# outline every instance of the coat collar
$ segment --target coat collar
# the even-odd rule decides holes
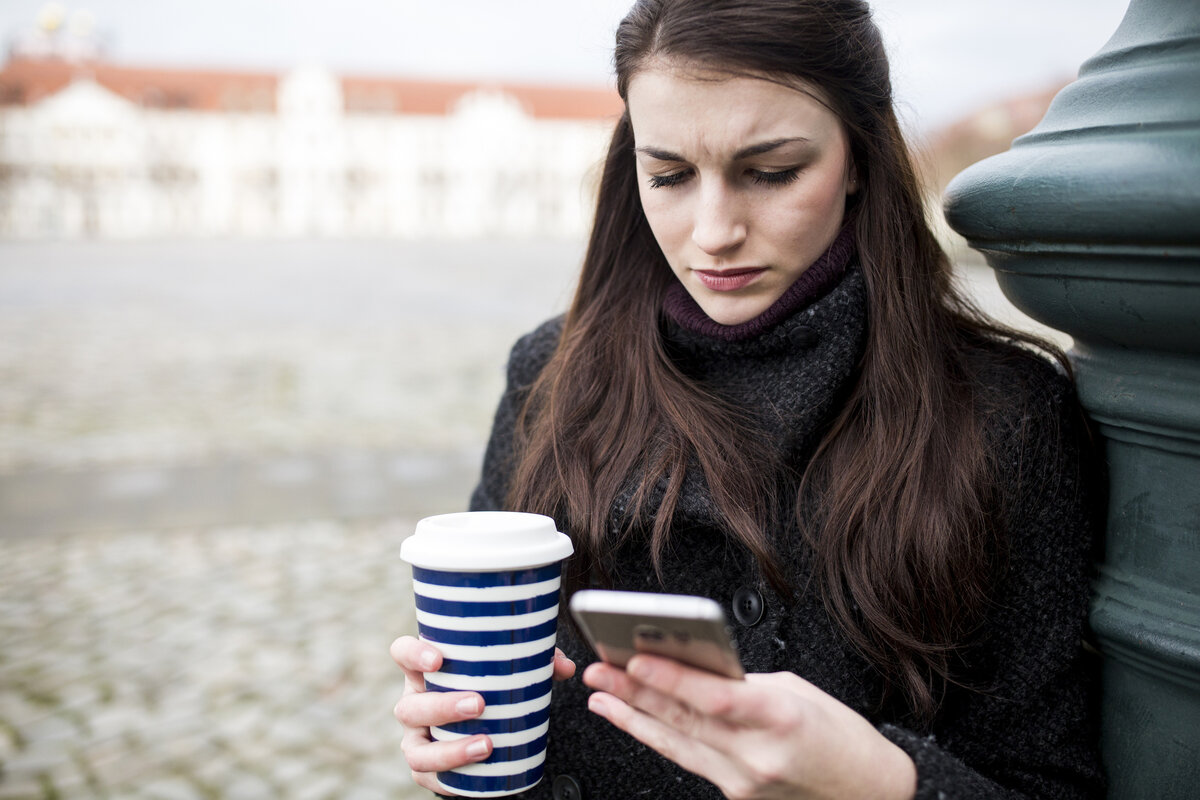
[[[867,333],[867,307],[865,283],[860,269],[853,265],[828,293],[760,335],[736,342],[692,332],[666,320],[663,333],[667,349],[675,364],[700,385],[751,415],[768,441],[778,446],[780,461],[789,477],[802,474],[820,441],[849,396],[858,375]],[[698,467],[688,470],[675,515],[676,526],[720,527]],[[626,513],[629,496],[621,497],[615,510],[618,520]],[[657,507],[666,477],[651,497],[651,507]]]

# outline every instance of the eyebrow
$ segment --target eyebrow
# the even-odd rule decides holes
[[[804,137],[790,137],[771,140],[748,146],[734,153],[734,160],[740,160],[757,156],[770,152],[784,145],[795,142],[802,142],[807,143],[812,141]],[[658,160],[667,161],[683,162],[687,160],[682,156],[673,152],[653,147],[648,146],[636,148],[635,152],[642,153]]]

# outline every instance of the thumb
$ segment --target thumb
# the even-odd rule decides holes
[[[556,680],[565,680],[572,677],[576,671],[576,666],[574,662],[563,653],[560,649],[556,648],[554,653],[553,672],[553,678]]]

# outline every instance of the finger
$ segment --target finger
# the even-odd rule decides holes
[[[440,726],[459,721],[476,718],[482,713],[484,706],[482,698],[478,693],[468,692],[414,692],[405,695],[395,707],[394,712],[397,719],[408,728],[427,728],[431,726]]]
[[[411,742],[402,742],[402,750],[411,770],[416,773],[435,773],[460,767],[486,759],[492,753],[492,746],[489,738],[484,734],[453,741],[423,742],[415,739]]]
[[[413,782],[439,796],[446,795],[455,797],[461,796],[442,787],[437,781],[436,776],[436,771],[420,771],[413,769],[410,764],[410,771]],[[405,757],[407,761],[410,757],[406,754],[411,752],[411,746],[407,746],[402,742],[402,748],[404,748],[406,753]],[[423,755],[419,754],[416,756],[419,762]],[[477,759],[472,756],[473,760],[479,760]],[[487,758],[486,754],[483,758]]]
[[[448,789],[443,788],[437,781],[437,776],[430,772],[419,772],[413,769],[413,783],[420,787],[428,789],[431,792],[439,796],[448,796],[448,798],[461,798],[462,794],[456,794]]]
[[[593,689],[613,694],[627,701],[638,688],[629,676],[626,671],[605,662],[599,661],[591,664],[584,671],[582,677],[583,683]]]
[[[568,679],[574,675],[576,671],[576,664],[562,652],[561,649],[556,648],[554,653],[553,670],[553,675],[554,679],[559,681]]]
[[[393,658],[400,667],[406,670],[425,672],[434,671],[441,666],[442,657],[440,652],[435,646],[411,636],[401,636],[390,645],[390,652]]]
[[[596,662],[586,668],[583,675],[583,682],[591,688],[614,695],[626,703],[643,710],[652,712],[668,703],[680,706],[679,701],[655,688],[634,679],[627,671],[603,662]]]
[[[626,672],[606,664],[593,664],[588,667],[583,676],[585,684],[610,694],[636,709],[653,717],[686,737],[701,741],[713,748],[725,752],[738,732],[733,725],[721,718],[704,714],[691,705],[631,678]]]
[[[436,778],[435,773],[427,773],[411,770],[411,776],[414,783],[437,795],[458,796],[450,793],[436,782]]]
[[[731,762],[724,754],[704,743],[682,733],[650,715],[639,710],[608,693],[595,693],[588,698],[588,709],[608,720],[617,727],[673,762],[719,786],[727,785],[739,773]]]
[[[405,672],[407,678],[418,691],[424,691],[424,673],[434,671],[441,667],[442,655],[434,646],[410,636],[402,636],[394,641],[390,647],[390,653],[394,660]]]
[[[720,719],[728,723],[756,727],[768,727],[778,722],[778,691],[769,690],[759,682],[749,682],[731,679],[684,665],[672,660],[639,654],[630,660],[626,670],[633,680],[687,705],[704,715]]]

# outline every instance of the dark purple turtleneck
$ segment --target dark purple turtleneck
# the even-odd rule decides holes
[[[794,282],[770,307],[757,317],[737,325],[722,325],[709,318],[680,282],[676,281],[668,288],[663,305],[663,312],[672,320],[686,330],[728,341],[739,341],[752,338],[767,331],[784,319],[823,295],[837,283],[843,275],[854,251],[854,237],[852,225],[846,225],[825,252],[807,269]]]

